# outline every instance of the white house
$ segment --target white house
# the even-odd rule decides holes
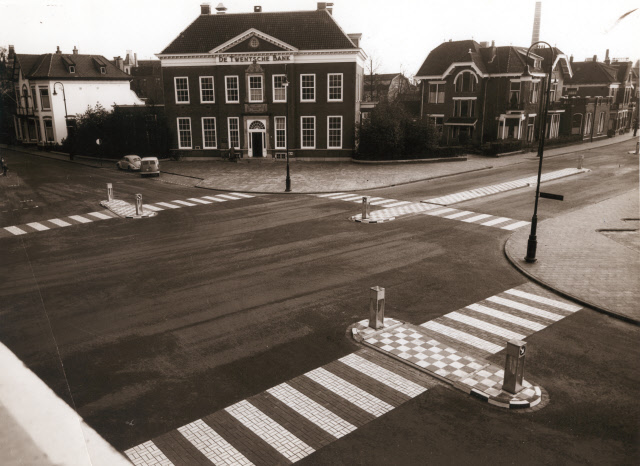
[[[75,47],[72,54],[62,54],[58,46],[56,53],[36,55],[30,54],[14,54],[14,70],[13,77],[17,105],[14,120],[16,138],[23,143],[43,145],[47,143],[61,143],[67,136],[67,121],[72,121],[76,114],[80,114],[99,103],[108,110],[115,105],[145,105],[130,88],[131,77],[119,69],[101,55],[80,55]]]

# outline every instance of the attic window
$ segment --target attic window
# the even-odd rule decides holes
[[[106,74],[106,67],[102,66],[100,68],[100,73],[102,74]]]
[[[69,66],[69,73],[75,73],[75,66]]]

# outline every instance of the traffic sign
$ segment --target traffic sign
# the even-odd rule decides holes
[[[540,192],[539,195],[542,198],[546,198],[556,200],[563,201],[564,197],[563,195],[559,195],[555,194]]]

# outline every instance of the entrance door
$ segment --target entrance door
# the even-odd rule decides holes
[[[252,157],[263,157],[263,133],[259,132],[251,132],[252,152]]]

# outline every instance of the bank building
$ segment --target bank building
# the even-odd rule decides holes
[[[346,34],[332,16],[333,4],[321,2],[312,11],[265,12],[257,5],[252,13],[228,13],[221,2],[212,13],[210,4],[202,4],[199,16],[157,56],[161,60],[166,112],[172,135],[170,146],[172,155],[188,159],[200,159],[226,156],[232,147],[235,155],[250,158],[284,159],[287,155],[298,160],[350,160],[354,150],[356,138],[355,130],[360,118],[360,102],[362,95],[365,54],[360,45],[361,34]]]

